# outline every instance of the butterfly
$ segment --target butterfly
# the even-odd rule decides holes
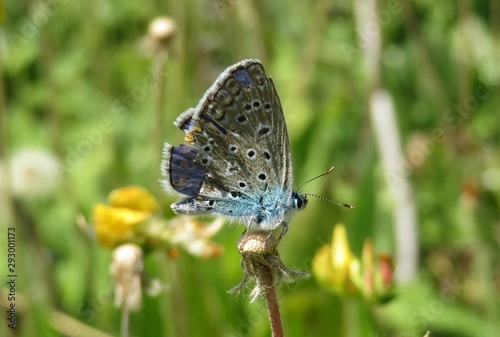
[[[170,206],[176,214],[212,214],[223,215],[233,220],[243,221],[248,228],[271,231],[282,225],[285,233],[289,221],[293,213],[304,208],[307,203],[306,195],[293,190],[293,169],[289,138],[281,103],[272,79],[268,77],[261,62],[256,59],[245,59],[227,68],[203,96],[196,108],[191,108],[184,112],[173,123],[184,131],[187,144],[173,146],[165,142],[161,167],[163,178],[160,182],[165,192],[179,194],[184,198]]]

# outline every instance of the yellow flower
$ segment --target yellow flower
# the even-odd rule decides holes
[[[96,230],[96,234],[99,241],[103,246],[112,247],[127,242],[133,241],[142,228],[142,224],[152,216],[152,214],[158,211],[159,205],[155,198],[144,188],[136,186],[130,186],[117,189],[112,191],[108,197],[110,206],[99,204],[94,207],[93,214],[93,219]]]
[[[117,189],[113,190],[108,197],[109,202],[111,207],[126,208],[133,210],[151,213],[156,213],[159,209],[159,204],[152,194],[144,188],[137,186],[130,186]]]
[[[326,288],[335,292],[341,295],[359,295],[368,300],[382,300],[390,295],[390,291],[393,283],[393,270],[392,260],[389,254],[380,254],[377,265],[375,265],[375,256],[373,242],[368,238],[364,243],[362,257],[361,261],[353,255],[349,247],[346,230],[343,224],[337,224],[334,228],[333,232],[332,243],[321,247],[314,257],[313,264],[313,273],[320,284]]]
[[[177,247],[182,247],[193,255],[203,258],[212,258],[220,256],[223,252],[223,248],[218,244],[209,240],[220,230],[223,224],[223,219],[217,219],[209,224],[201,222],[194,217],[184,216],[178,216],[167,221],[155,215],[160,206],[156,199],[144,188],[136,186],[126,186],[112,191],[108,196],[109,206],[100,204],[94,206],[93,215],[93,220],[97,237],[101,245],[108,247],[115,247],[122,244],[131,243],[146,245],[150,249],[162,248],[170,250],[171,255],[175,256]]]
[[[143,223],[150,217],[149,213],[132,210],[125,208],[110,207],[102,204],[94,205],[93,216],[93,220],[96,230],[96,234],[99,241],[103,246],[112,247],[132,240]]]
[[[332,243],[329,245],[324,245],[316,254],[313,261],[313,273],[318,281],[327,288],[341,294],[346,293],[357,293],[357,288],[355,285],[359,280],[357,276],[359,269],[359,261],[353,256],[348,243],[346,231],[343,224],[337,224],[334,228],[333,232]]]

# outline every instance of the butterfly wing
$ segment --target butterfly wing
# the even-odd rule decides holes
[[[183,145],[198,151],[189,169],[176,174],[177,180],[173,181],[174,171],[188,164],[185,153],[194,154],[194,150],[167,145],[164,157],[163,171],[170,175],[166,187],[191,197],[171,205],[176,213],[191,214],[212,212],[231,216],[248,217],[256,222],[272,226],[283,217],[285,212],[290,208],[293,180],[290,146],[281,104],[273,82],[266,74],[259,60],[244,60],[230,67],[222,73],[201,100],[196,109],[191,109],[180,115],[175,124],[185,131],[187,140],[193,143],[194,147]],[[200,173],[204,175],[203,185],[198,190]]]

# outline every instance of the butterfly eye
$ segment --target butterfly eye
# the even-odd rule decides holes
[[[307,201],[306,197],[297,193],[296,192],[294,196],[295,206],[298,209],[304,208],[307,202]]]

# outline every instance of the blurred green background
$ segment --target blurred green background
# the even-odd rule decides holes
[[[69,317],[111,335],[120,335],[120,311],[113,306],[109,269],[111,250],[100,246],[79,230],[75,220],[82,215],[90,222],[93,204],[104,203],[110,190],[131,184],[146,187],[161,201],[164,217],[173,217],[169,204],[177,199],[162,194],[158,185],[161,142],[182,143],[184,134],[171,124],[181,112],[195,105],[222,70],[243,58],[259,58],[274,81],[284,109],[293,152],[295,186],[335,165],[335,172],[306,186],[303,190],[356,206],[351,211],[311,197],[308,207],[294,217],[279,253],[287,266],[309,272],[316,249],[330,241],[334,224],[345,223],[354,255],[360,256],[364,238],[373,238],[377,252],[390,252],[396,261],[395,297],[386,304],[370,305],[359,299],[331,294],[312,278],[279,288],[285,336],[422,336],[429,329],[432,336],[497,336],[500,332],[500,120],[499,116],[500,96],[500,3],[496,0],[410,0],[305,1],[301,2],[233,0],[199,1],[105,1],[35,0],[0,3],[3,21],[0,32],[1,230],[2,288],[7,280],[7,227],[16,226],[17,260],[18,327],[10,330],[2,313],[1,336],[82,336]],[[225,254],[216,260],[199,260],[184,252],[174,261],[158,250],[146,255],[146,271],[168,288],[158,297],[145,296],[142,310],[130,316],[132,336],[270,336],[270,329],[263,301],[250,304],[248,296],[225,293],[242,279],[240,257],[235,246],[243,226],[228,225],[212,239],[225,247]],[[157,16],[170,16],[177,25],[172,39],[157,46],[148,34],[148,25]],[[394,105],[378,111],[371,98],[383,88]],[[397,127],[375,126],[374,117],[386,111]],[[59,162],[55,183],[42,172],[51,162],[51,156]],[[31,163],[33,170],[20,175],[17,165]],[[382,143],[396,148],[396,157],[386,154]],[[40,159],[28,150],[35,148],[49,152]],[[162,55],[169,54],[162,69]],[[55,320],[64,326],[56,331]]]

